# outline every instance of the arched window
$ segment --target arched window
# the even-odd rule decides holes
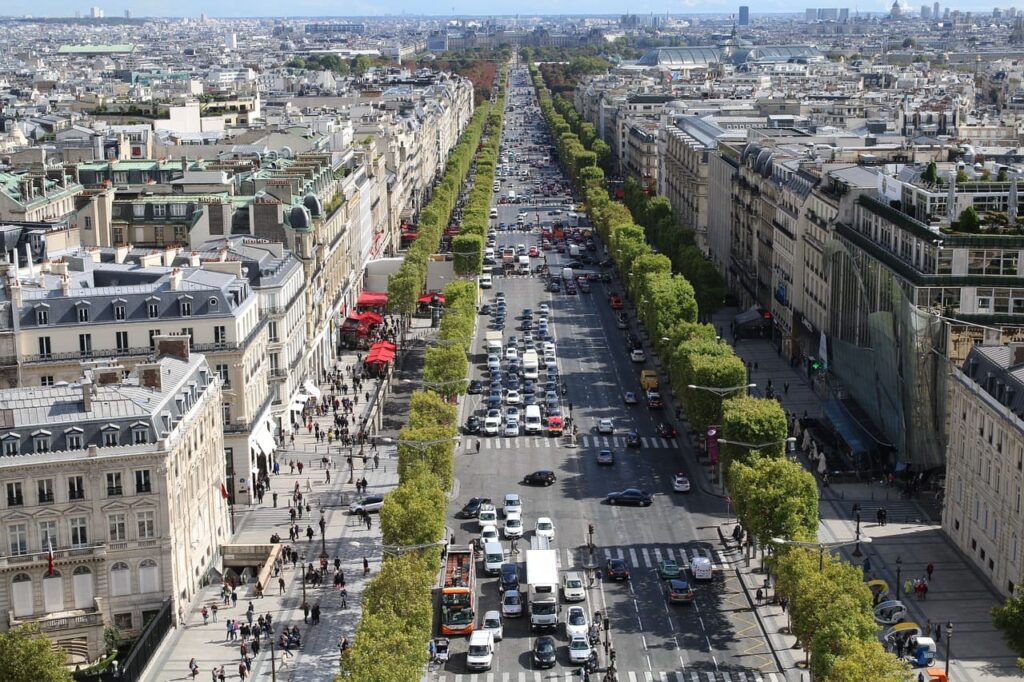
[[[54,570],[52,575],[47,576],[43,580],[44,609],[46,613],[54,613],[64,610],[64,598],[63,579],[60,571]]]
[[[95,605],[94,598],[94,582],[92,572],[87,566],[79,566],[74,569],[73,574],[73,588],[75,609],[82,609],[91,608]]]
[[[34,597],[32,579],[27,573],[18,573],[12,579],[12,600],[14,616],[31,616],[34,611]]]
[[[140,593],[148,593],[161,591],[160,584],[160,570],[158,565],[154,560],[146,559],[141,562],[139,568]]]
[[[112,597],[128,595],[131,590],[131,575],[129,566],[123,562],[117,562],[111,568],[111,575],[110,592]]]

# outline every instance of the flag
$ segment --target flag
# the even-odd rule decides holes
[[[54,573],[54,556],[52,548],[52,544],[49,536],[47,536],[47,555],[48,567],[47,576],[52,577]]]
[[[220,491],[222,498],[226,500],[229,498],[229,494],[223,481],[220,485]]]

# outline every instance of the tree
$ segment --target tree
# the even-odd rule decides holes
[[[453,481],[454,450],[456,430],[452,427],[430,426],[417,428],[407,427],[402,429],[399,434],[398,455],[398,472],[401,481],[418,473],[420,465],[425,465],[433,474],[442,489],[449,490]],[[443,513],[440,519],[443,524]]]
[[[959,169],[955,175],[956,183],[959,184],[966,183],[970,181],[970,177],[964,169]]]
[[[691,341],[678,346],[679,353],[670,376],[679,393],[689,422],[700,430],[712,425],[721,425],[723,418],[723,405],[725,398],[707,390],[683,388],[690,385],[719,388],[729,388],[747,385],[747,374],[744,362],[734,354],[727,344],[710,341]]]
[[[729,472],[729,490],[740,522],[762,547],[767,545],[771,538],[776,537],[811,540],[815,538],[819,521],[818,509],[819,495],[817,486],[813,476],[796,463],[788,459],[757,459],[749,466],[739,462],[734,463]]]
[[[1002,605],[994,607],[991,611],[993,625],[1002,632],[1003,637],[1008,647],[1022,658],[1018,660],[1018,665],[1024,668],[1024,627],[1024,603],[1021,596],[1014,595],[1007,599]]]
[[[961,213],[957,222],[959,229],[965,232],[971,233],[975,233],[979,231],[981,223],[981,219],[976,210],[973,206],[967,206]]]
[[[459,234],[452,239],[453,267],[456,274],[461,275],[476,275],[482,270],[483,258],[484,240],[482,236],[474,234]]]
[[[1008,168],[1004,166],[999,169],[997,176],[997,182],[1009,182]]]
[[[930,185],[934,185],[938,180],[937,166],[935,162],[929,162],[927,165],[925,170],[922,174],[922,180]]]
[[[732,461],[743,461],[747,463],[762,457],[783,457],[785,449],[785,440],[788,434],[788,425],[785,413],[777,401],[746,396],[738,396],[729,399],[724,403],[721,438],[760,447],[750,447],[743,445],[725,444],[722,449],[727,471]]]
[[[431,426],[440,426],[455,427],[457,418],[457,406],[443,401],[437,393],[432,391],[416,391],[410,396],[409,417],[409,425],[414,428],[419,428]]]
[[[51,640],[41,633],[37,625],[33,624],[18,626],[0,634],[0,678],[6,682],[72,682],[73,678],[70,672],[64,667],[65,657],[61,650],[52,648]]]
[[[377,613],[367,613],[362,617],[351,649],[341,659],[341,669],[343,677],[348,682],[405,682],[421,678],[428,654],[425,643],[430,637],[429,629],[425,632],[409,627],[407,622],[387,610]]]
[[[469,372],[467,356],[463,345],[446,345],[427,348],[425,355],[423,378],[426,385],[434,384],[433,388],[443,395],[449,396],[463,394],[467,387],[466,378]]]
[[[400,485],[387,494],[380,513],[381,532],[384,544],[402,546],[424,544],[440,540],[444,534],[444,525],[446,498],[437,478],[427,464],[416,463],[408,467]]]
[[[378,613],[389,612],[397,616],[414,628],[420,630],[429,630],[432,622],[431,590],[433,586],[432,576],[436,571],[435,567],[439,562],[434,548],[415,551],[409,551],[399,556],[390,556],[383,562],[379,574],[367,585],[363,597],[363,608],[365,613]]]
[[[892,654],[886,651],[878,641],[851,641],[844,643],[842,652],[835,660],[829,672],[828,682],[863,682],[868,679],[874,682],[911,682],[915,678],[907,663],[898,659]]]
[[[423,281],[414,267],[406,267],[404,263],[401,269],[388,277],[388,295],[391,308],[401,314],[410,315],[416,310],[416,302],[419,296]]]

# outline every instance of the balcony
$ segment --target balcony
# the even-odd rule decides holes
[[[246,422],[235,422],[224,424],[223,429],[223,433],[242,433],[251,431],[255,422],[252,419]],[[250,413],[257,417],[262,414],[268,409],[274,398],[274,391],[269,391],[262,404]]]
[[[53,632],[80,628],[99,627],[104,625],[103,613],[96,611],[77,609],[72,611],[66,611],[59,615],[45,615],[38,617],[16,617],[12,611],[8,611],[8,621],[12,627],[29,623],[35,623],[42,632]]]
[[[106,491],[108,497],[119,496],[123,496],[123,486],[119,485],[115,486],[109,486],[108,484]]]
[[[104,542],[81,545],[76,547],[54,548],[53,552],[54,560],[59,561],[65,559],[88,557],[98,557],[105,556],[108,548]],[[47,550],[33,552],[17,555],[8,555],[0,556],[0,567],[26,565],[37,563],[42,565],[46,563],[48,555]]]
[[[281,381],[287,378],[288,374],[288,370],[283,368],[271,368],[269,372],[270,379],[273,381]]]
[[[87,351],[76,351],[70,352],[23,355],[22,360],[25,364],[44,363],[78,362],[84,359],[148,356],[154,351],[150,346],[118,349],[95,349]]]

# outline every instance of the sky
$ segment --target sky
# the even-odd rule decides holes
[[[108,17],[121,16],[126,8],[136,17],[155,16],[198,16],[204,12],[211,17],[280,17],[285,11],[290,17],[355,16],[376,16],[414,14],[450,16],[479,16],[483,13],[503,15],[572,14],[607,14],[618,15],[627,12],[642,14],[670,12],[674,14],[696,13],[735,14],[740,2],[724,2],[720,0],[633,0],[629,1],[597,0],[561,0],[557,3],[543,0],[492,0],[486,3],[464,0],[352,0],[345,2],[327,0],[293,0],[283,3],[278,0],[229,0],[182,0],[172,3],[161,0],[146,0],[109,4],[101,0],[94,0],[95,4],[103,9]],[[803,13],[804,7],[849,7],[852,12],[887,12],[892,3],[881,0],[864,0],[845,2],[805,0],[798,4],[782,0],[746,1],[754,15],[761,13]],[[30,5],[35,16],[73,16],[76,10],[87,17],[91,4],[66,0],[37,0]],[[974,11],[991,11],[991,7],[973,6]]]

